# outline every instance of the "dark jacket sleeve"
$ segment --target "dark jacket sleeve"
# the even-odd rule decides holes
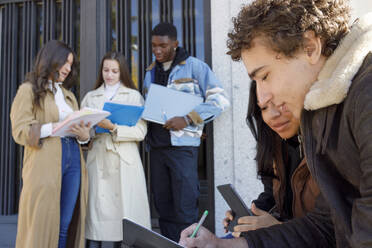
[[[332,221],[330,217],[330,210],[321,194],[317,197],[315,209],[304,217],[291,220],[282,224],[256,230],[244,233],[241,235],[246,239],[249,248],[273,248],[271,247],[280,248],[299,248],[297,247],[306,248],[329,248],[336,247],[335,239]]]
[[[275,200],[273,194],[273,178],[271,177],[263,177],[261,180],[264,186],[264,192],[261,193],[256,200],[253,201],[257,207],[265,211],[269,211],[275,204]]]
[[[351,241],[352,247],[371,247],[372,243],[372,164],[372,92],[372,85],[371,81],[372,77],[372,72],[369,73],[360,84],[361,87],[359,87],[354,91],[359,93],[354,99],[356,99],[353,114],[350,118],[353,123],[352,129],[359,150],[360,162],[360,169],[361,171],[359,189],[360,193],[360,197],[353,202],[351,221],[352,226]]]

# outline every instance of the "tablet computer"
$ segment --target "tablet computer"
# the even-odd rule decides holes
[[[246,216],[250,216],[254,215],[252,212],[246,205],[240,196],[231,184],[223,184],[225,185],[221,185],[217,186],[217,188],[231,209],[233,213],[234,217],[234,220],[229,223],[228,229],[229,231],[233,231],[234,226],[237,224],[237,220],[241,217]]]
[[[128,219],[124,218],[123,221],[123,243],[128,246],[132,248],[165,248],[163,247],[172,248],[182,248],[184,247],[175,242],[159,234],[140,225],[135,223]]]

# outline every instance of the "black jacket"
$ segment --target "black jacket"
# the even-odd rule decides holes
[[[301,129],[304,141],[306,159],[312,176],[317,182],[322,194],[317,200],[315,210],[303,218],[294,220],[284,224],[248,233],[246,237],[250,248],[255,247],[347,247],[372,247],[372,54],[368,51],[372,51],[372,16],[360,20],[352,29],[326,63],[314,85],[306,96],[304,105],[307,110],[303,111],[301,121]],[[330,213],[332,223],[328,218]],[[334,232],[332,226],[334,222]]]
[[[302,118],[302,126],[306,155],[310,170],[317,182],[331,209],[337,243],[337,247],[372,247],[372,54],[368,54],[360,70],[354,79],[347,97],[343,103],[315,111],[305,111]]]

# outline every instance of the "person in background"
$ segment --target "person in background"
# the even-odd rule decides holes
[[[69,131],[77,137],[54,137],[51,132],[57,124],[78,108],[78,104],[74,95],[69,89],[76,84],[77,68],[78,61],[73,51],[63,43],[59,41],[51,40],[45,44],[37,54],[33,70],[26,75],[25,83],[21,84],[13,101],[10,116],[12,127],[12,134],[16,143],[25,147],[22,173],[23,185],[19,205],[18,226],[16,244],[17,248],[64,247],[84,247],[85,218],[87,195],[87,182],[85,164],[80,145],[88,142],[90,138],[89,134],[90,126],[82,123],[71,126]]]
[[[135,126],[129,126],[114,124],[107,118],[98,123],[99,127],[106,129],[108,133],[96,133],[92,139],[87,158],[87,166],[89,178],[89,193],[86,226],[87,247],[102,247],[102,241],[115,241],[114,247],[121,247],[121,242],[123,238],[122,219],[127,218],[151,230],[149,206],[144,172],[139,152],[138,143],[144,139],[147,131],[146,121],[140,119]],[[82,102],[82,107],[88,107],[102,110],[105,102],[113,102],[122,104],[140,106],[144,104],[143,98],[136,88],[131,78],[125,58],[120,52],[108,52],[103,58],[100,65],[99,73],[94,90],[87,93]]]
[[[203,97],[204,102],[184,116],[179,116],[168,119],[164,125],[149,122],[149,130],[146,140],[147,146],[150,150],[151,186],[156,209],[160,216],[159,221],[161,233],[170,239],[178,241],[182,230],[198,219],[198,212],[199,183],[197,170],[198,162],[198,149],[204,124],[213,120],[218,116],[228,107],[229,103],[221,84],[207,64],[194,57],[190,56],[187,51],[178,45],[176,28],[171,23],[159,23],[152,31],[152,51],[156,60],[147,68],[144,81],[145,95],[151,84],[158,84],[176,90]],[[196,132],[182,130],[188,126],[196,128]]]
[[[233,237],[239,237],[241,233],[282,223],[291,219],[303,217],[314,208],[316,198],[319,194],[319,190],[315,182],[312,178],[303,156],[301,144],[298,139],[299,127],[300,126],[299,119],[295,118],[289,110],[281,111],[271,103],[262,104],[262,99],[256,95],[256,82],[252,81],[250,88],[248,111],[246,120],[249,127],[257,142],[257,153],[256,155],[258,176],[260,177],[264,186],[264,192],[259,195],[258,199],[254,200],[251,207],[252,211],[256,216],[246,216],[239,219],[239,225],[235,226]],[[225,227],[235,218],[230,211],[226,211],[226,217],[223,223]]]

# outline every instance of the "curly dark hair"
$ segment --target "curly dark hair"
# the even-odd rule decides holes
[[[157,24],[151,32],[151,36],[167,36],[172,40],[177,40],[177,30],[175,26],[173,24],[164,22],[162,23]]]
[[[350,8],[347,0],[256,0],[250,4],[243,6],[237,17],[232,18],[234,28],[228,35],[229,39],[227,41],[228,53],[235,62],[241,60],[241,54],[242,50],[251,48],[253,39],[260,36],[264,38],[270,48],[276,52],[283,53],[286,57],[291,57],[303,46],[303,35],[306,31],[310,30],[314,31],[316,36],[321,38],[323,45],[322,54],[328,58],[337,47],[341,39],[348,33],[349,29],[348,23],[350,18]]]

